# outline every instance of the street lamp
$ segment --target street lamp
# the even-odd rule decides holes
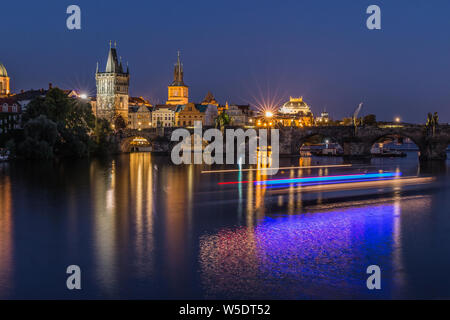
[[[396,123],[399,123],[401,121],[400,117],[396,117],[395,120]]]
[[[273,117],[273,113],[270,111],[266,111],[265,113],[265,117],[269,118]]]

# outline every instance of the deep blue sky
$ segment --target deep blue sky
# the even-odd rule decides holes
[[[101,69],[105,66],[109,40],[117,40],[119,54],[130,64],[131,74],[130,95],[150,98],[152,102],[164,102],[167,94],[167,86],[171,79],[177,50],[181,49],[185,72],[185,81],[190,87],[190,95],[193,101],[200,101],[210,89],[221,103],[253,103],[263,100],[283,101],[290,96],[303,96],[317,114],[325,107],[335,119],[350,115],[361,100],[365,103],[363,113],[376,113],[379,119],[389,120],[398,115],[407,121],[424,121],[427,111],[438,111],[442,121],[450,122],[450,1],[403,0],[375,1],[340,0],[269,0],[206,0],[178,1],[55,0],[29,1],[2,1],[0,15],[0,61],[4,63],[11,78],[13,90],[48,87],[49,81],[62,88],[83,89],[95,93],[94,75],[96,62],[100,62]],[[82,11],[82,31],[70,31],[66,29],[66,7],[71,4],[78,4]],[[382,12],[382,31],[371,31],[366,28],[366,8],[371,4],[380,5]]]

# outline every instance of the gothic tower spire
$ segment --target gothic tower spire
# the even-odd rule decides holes
[[[180,51],[178,51],[177,58],[177,62],[174,69],[174,80],[172,84],[174,86],[184,86],[184,82],[183,79],[184,75],[183,72],[183,68],[180,57]]]
[[[96,116],[108,119],[110,121],[114,121],[115,118],[120,115],[126,122],[128,118],[129,83],[129,73],[124,73],[122,62],[122,58],[118,59],[117,48],[112,46],[112,41],[110,41],[107,64],[104,72],[100,72],[97,63],[96,78],[97,91]]]
[[[105,71],[111,73],[120,72],[120,68],[118,60],[116,48],[114,48],[110,46],[107,63]]]
[[[181,73],[181,67],[180,56],[180,52],[178,49],[177,55],[177,59],[178,71],[178,75],[182,74]]]
[[[173,76],[174,76],[173,82],[169,85],[168,90],[168,99],[166,103],[170,105],[180,105],[188,103],[188,86],[184,84],[184,79],[183,64],[181,63],[180,52],[179,50],[177,53],[177,61],[174,68],[174,72]]]

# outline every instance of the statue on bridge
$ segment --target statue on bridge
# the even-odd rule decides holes
[[[427,120],[426,125],[427,127],[431,127],[432,125],[433,119],[433,117],[430,111],[427,115]]]
[[[354,112],[352,119],[353,121],[354,131],[354,135],[358,134],[357,133],[358,121],[358,115],[362,108],[363,104],[363,102],[361,102],[358,106]],[[360,126],[362,123],[361,122],[360,120]]]
[[[433,122],[436,127],[438,125],[439,117],[437,112],[434,112],[433,118]]]
[[[439,117],[437,112],[433,112],[435,113],[433,115],[430,111],[427,116],[427,120],[426,127],[427,127],[429,131],[430,129],[432,132],[433,137],[435,134],[435,130],[438,125]]]

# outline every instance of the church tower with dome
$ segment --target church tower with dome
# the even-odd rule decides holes
[[[97,62],[96,79],[97,94],[96,109],[96,116],[112,121],[116,116],[120,115],[127,124],[128,122],[129,83],[130,76],[128,66],[126,71],[124,71],[121,60],[119,61],[116,48],[116,43],[113,48],[110,41],[110,47],[106,67],[104,72],[99,72]]]
[[[6,69],[2,63],[0,61],[0,97],[5,97],[10,95],[10,79],[8,76],[7,70]]]
[[[290,97],[289,101],[283,104],[283,106],[279,109],[279,113],[283,114],[292,115],[306,115],[311,113],[311,109],[310,108],[303,99],[303,97],[296,98],[292,97]]]

